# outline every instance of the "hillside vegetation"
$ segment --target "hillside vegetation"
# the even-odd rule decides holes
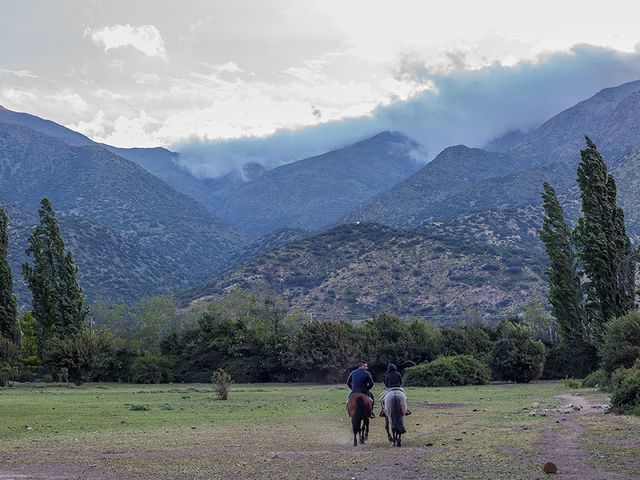
[[[395,312],[402,315],[441,315],[476,311],[482,313],[512,312],[527,304],[544,298],[545,281],[542,276],[543,257],[525,251],[500,247],[484,243],[468,243],[443,235],[439,237],[415,231],[402,230],[381,225],[365,223],[342,225],[311,237],[293,242],[265,253],[192,293],[192,298],[216,295],[238,287],[253,290],[268,286],[281,295],[292,305],[313,313],[335,315],[369,314],[382,311]]]

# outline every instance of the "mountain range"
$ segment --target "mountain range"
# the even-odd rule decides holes
[[[137,165],[97,145],[75,146],[21,125],[0,123],[0,199],[10,207],[10,233],[12,240],[10,258],[15,272],[20,272],[19,265],[24,259],[27,232],[33,226],[40,199],[45,196],[51,200],[63,224],[65,237],[75,239],[77,260],[81,273],[81,280],[90,300],[128,298],[163,290],[181,288],[206,279],[222,266],[225,261],[245,243],[244,237],[218,220],[200,204],[173,189]]]
[[[10,260],[17,266],[41,196],[49,195],[60,214],[63,232],[78,258],[83,284],[92,299],[134,298],[154,291],[181,290],[182,301],[208,301],[234,288],[269,288],[281,294],[292,307],[331,317],[365,315],[385,310],[404,315],[448,316],[471,311],[493,315],[513,312],[534,301],[545,302],[544,252],[538,237],[542,216],[540,193],[543,180],[555,185],[571,224],[579,212],[579,193],[575,184],[575,172],[586,133],[598,145],[618,182],[619,203],[625,208],[628,231],[635,241],[640,235],[640,81],[609,88],[551,118],[531,132],[510,131],[481,148],[460,145],[448,147],[422,168],[414,159],[421,146],[400,133],[384,132],[334,151],[271,169],[247,165],[253,173],[234,172],[220,179],[199,179],[179,164],[179,154],[165,149],[122,149],[99,144],[60,125],[25,114],[0,109],[0,201],[9,206],[14,244]]]

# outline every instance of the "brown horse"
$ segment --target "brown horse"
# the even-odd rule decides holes
[[[359,443],[362,444],[368,439],[369,427],[369,421],[372,409],[370,397],[367,394],[355,392],[351,394],[347,403],[347,411],[350,418],[351,418],[354,438],[353,443],[354,447],[358,445],[357,437],[359,432]]]

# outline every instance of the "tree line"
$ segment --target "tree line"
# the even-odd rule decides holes
[[[67,250],[50,201],[44,198],[39,211],[40,221],[29,238],[29,261],[23,265],[23,276],[32,294],[32,311],[18,317],[12,290],[11,272],[7,260],[7,217],[0,208],[0,260],[3,307],[0,323],[0,359],[6,375],[24,380],[43,379],[64,379],[80,383],[88,380],[133,382],[208,382],[214,370],[222,368],[237,381],[253,382],[280,381],[338,382],[344,380],[350,369],[361,359],[367,359],[374,374],[381,375],[390,361],[404,369],[443,356],[468,355],[492,367],[496,378],[526,381],[539,377],[542,372],[545,350],[542,341],[536,339],[536,328],[545,313],[531,316],[536,322],[523,323],[515,317],[496,328],[472,324],[455,327],[439,327],[424,319],[416,318],[404,321],[393,315],[382,313],[361,324],[325,321],[311,321],[301,312],[290,311],[283,300],[269,291],[257,292],[233,291],[213,302],[178,310],[171,295],[158,295],[142,299],[135,303],[95,304],[88,310],[77,277],[78,270],[71,253]]]
[[[589,137],[585,136],[586,148],[580,151],[581,158],[577,170],[577,183],[580,190],[581,215],[573,229],[569,228],[555,190],[550,184],[544,182],[542,198],[545,216],[540,234],[549,259],[548,278],[550,305],[559,327],[560,341],[554,362],[572,366],[568,369],[573,376],[599,378],[598,383],[613,385],[613,402],[622,409],[640,411],[640,314],[637,309],[636,268],[639,250],[634,249],[626,232],[623,209],[617,205],[617,191],[615,178],[609,173],[603,157]]]

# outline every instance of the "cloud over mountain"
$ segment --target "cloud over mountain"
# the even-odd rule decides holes
[[[511,66],[496,64],[476,69],[465,69],[463,60],[452,51],[450,65],[441,66],[436,70],[415,59],[403,58],[396,72],[396,77],[419,84],[424,87],[406,100],[377,107],[368,115],[329,122],[297,129],[282,129],[269,136],[208,141],[193,140],[173,146],[181,153],[181,162],[198,176],[216,177],[228,172],[247,162],[255,162],[271,167],[321,153],[362,139],[384,130],[398,131],[420,142],[424,148],[416,155],[424,161],[430,160],[445,147],[463,143],[470,146],[481,146],[511,130],[530,130],[546,119],[604,88],[640,78],[640,52],[627,53],[601,47],[578,45],[567,51],[544,54],[532,61],[522,61]]]

